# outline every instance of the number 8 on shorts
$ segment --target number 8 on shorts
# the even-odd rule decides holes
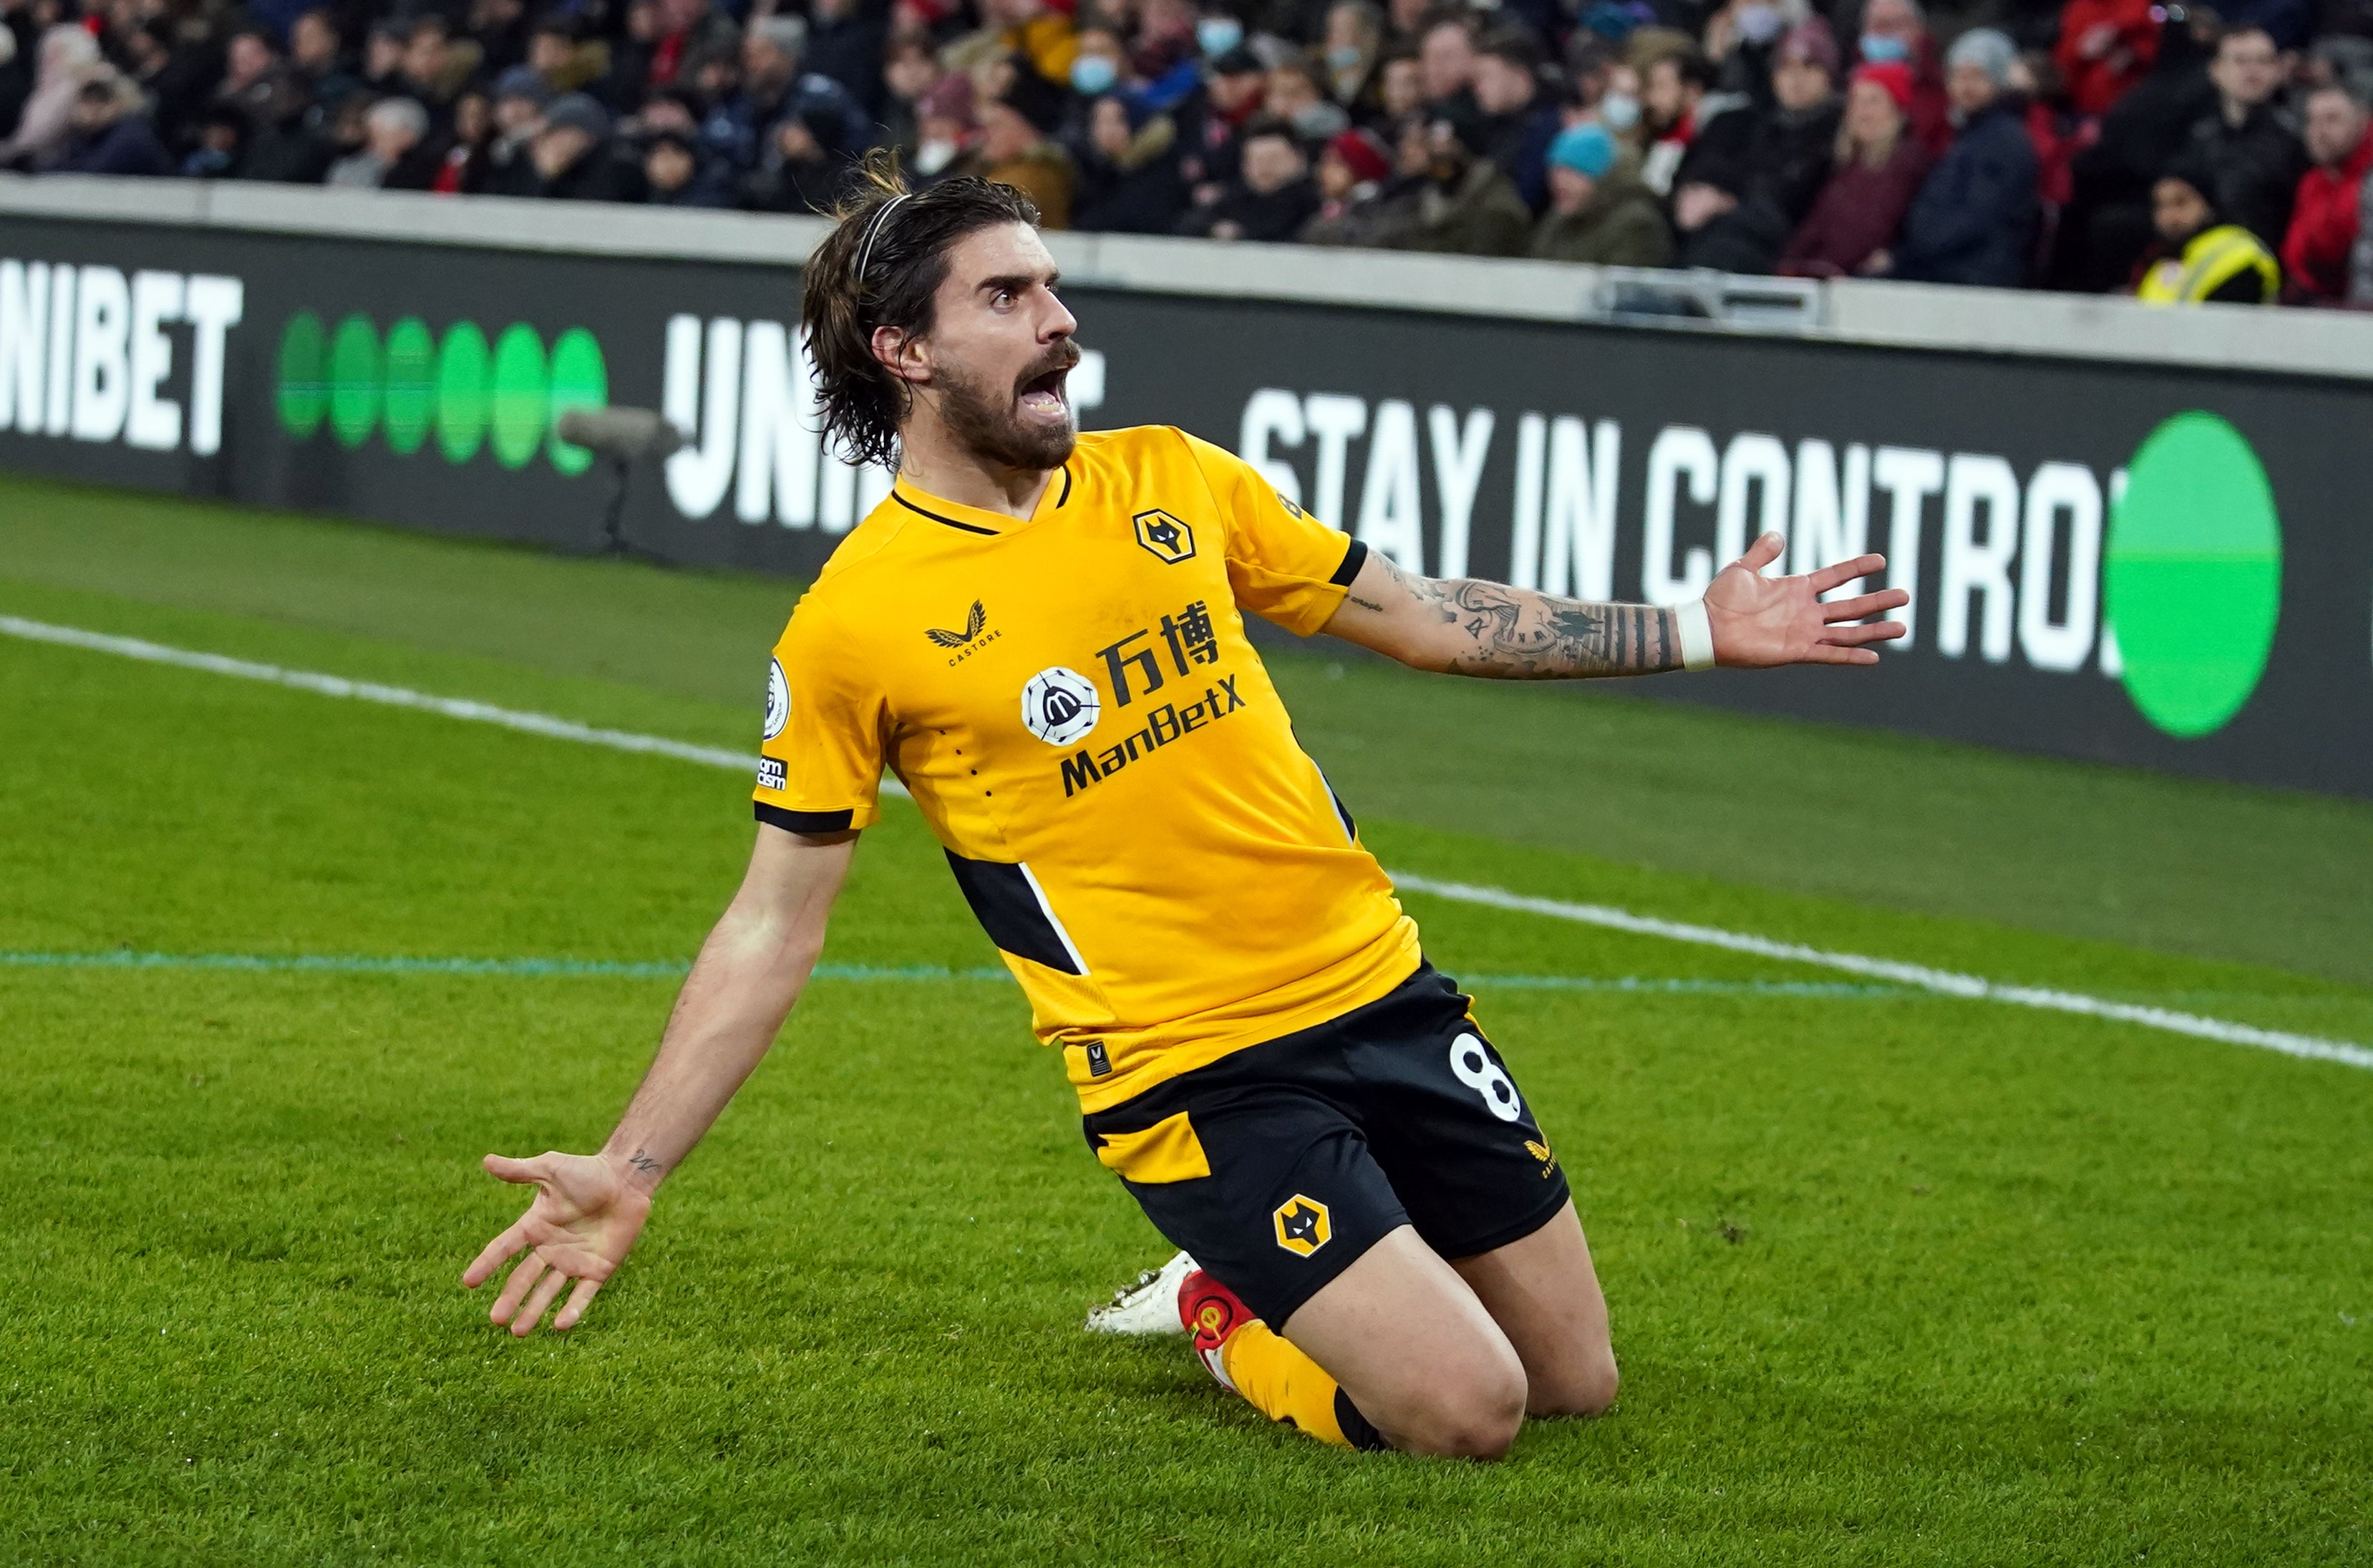
[[[1471,1032],[1459,1034],[1450,1045],[1449,1059],[1451,1070],[1460,1082],[1477,1090],[1490,1112],[1502,1121],[1516,1121],[1524,1109],[1514,1082],[1492,1058],[1479,1037]]]

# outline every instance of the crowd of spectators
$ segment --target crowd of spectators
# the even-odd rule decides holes
[[[2373,0],[1969,0],[1951,17],[1907,0],[0,0],[0,165],[28,170],[201,177],[789,212],[825,210],[868,148],[894,147],[913,180],[978,173],[1029,192],[1051,227],[1822,276],[1851,275],[2223,300],[2373,305],[2373,227],[2362,220],[2373,72]]]

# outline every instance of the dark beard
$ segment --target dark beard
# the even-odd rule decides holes
[[[972,380],[943,368],[936,377],[941,391],[941,416],[948,430],[969,453],[986,463],[1014,469],[1045,470],[1061,467],[1072,453],[1076,439],[1076,418],[1057,428],[1044,428],[1022,422],[1013,409],[1018,391],[1011,387],[997,394]],[[1053,368],[1067,368],[1078,363],[1079,351],[1066,340],[1063,353],[1033,368],[1024,381]]]

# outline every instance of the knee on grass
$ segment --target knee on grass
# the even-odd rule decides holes
[[[1527,1388],[1521,1367],[1513,1366],[1467,1379],[1412,1401],[1398,1412],[1385,1434],[1393,1446],[1404,1452],[1438,1457],[1497,1459],[1506,1453],[1522,1424],[1526,1410]]]
[[[1594,1417],[1604,1413],[1614,1402],[1619,1385],[1619,1373],[1611,1348],[1602,1343],[1567,1357],[1557,1368],[1535,1370],[1529,1377],[1526,1413],[1534,1417]]]

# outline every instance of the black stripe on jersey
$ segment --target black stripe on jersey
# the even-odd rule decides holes
[[[944,852],[963,894],[988,935],[999,949],[1065,973],[1082,973],[1046,912],[1021,865],[968,859],[948,851]]]
[[[1071,478],[1067,466],[1062,470],[1062,488],[1055,507],[1058,510],[1067,503],[1071,491]]]
[[[994,537],[997,530],[968,524],[953,519],[917,505],[894,490],[892,494],[893,498],[909,509],[933,520],[964,531]]]
[[[1332,586],[1350,587],[1367,559],[1369,548],[1364,542],[1355,539],[1351,540],[1342,562],[1328,580]]]
[[[849,829],[853,819],[853,809],[820,812],[791,811],[763,802],[753,802],[756,820],[790,832],[804,834],[820,834],[842,831]]]

